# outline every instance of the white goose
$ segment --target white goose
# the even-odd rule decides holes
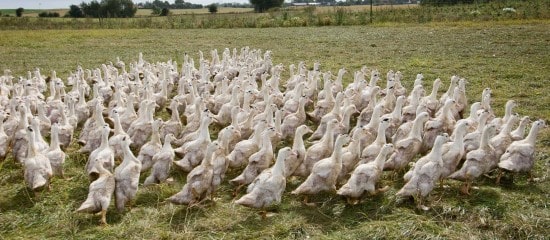
[[[308,200],[308,195],[316,194],[323,191],[329,191],[336,192],[336,187],[337,179],[342,167],[342,151],[343,145],[348,143],[351,138],[347,135],[339,135],[334,144],[332,155],[317,162],[313,166],[310,173],[305,181],[293,191],[291,193],[295,195],[305,195],[303,202],[307,205],[309,205]]]
[[[51,126],[51,140],[49,148],[45,151],[45,156],[49,159],[54,176],[59,176],[64,179],[64,174],[63,165],[65,161],[66,153],[61,150],[59,140],[58,134],[59,130],[59,125],[56,123]]]
[[[175,157],[174,149],[172,148],[171,143],[176,139],[173,134],[169,133],[165,137],[164,143],[162,148],[153,156],[152,160],[153,164],[152,165],[152,169],[150,175],[146,178],[144,182],[144,186],[146,186],[154,184],[158,184],[164,182],[168,179],[169,173],[170,170]]]
[[[345,196],[349,204],[354,205],[358,203],[366,191],[372,195],[385,191],[387,187],[376,189],[376,185],[383,173],[383,167],[388,155],[393,152],[394,149],[392,144],[385,144],[377,156],[375,160],[365,164],[361,164],[354,169],[349,179],[337,192],[338,195]]]
[[[131,201],[135,197],[137,193],[139,180],[141,169],[141,163],[133,154],[130,149],[131,140],[127,137],[124,137],[121,143],[123,151],[123,160],[121,164],[115,168],[114,173],[116,185],[115,188],[115,199],[116,207],[118,211],[123,211],[126,204]]]
[[[52,168],[49,160],[42,152],[38,150],[35,142],[36,138],[36,133],[34,132],[39,132],[31,127],[27,127],[27,136],[29,144],[27,156],[24,160],[24,178],[27,185],[31,188],[37,198],[39,194],[38,191],[45,188],[49,190],[50,188],[50,179],[53,174]]]
[[[500,158],[498,166],[501,170],[497,178],[497,182],[498,184],[502,175],[502,171],[515,172],[529,172],[529,180],[533,180],[532,169],[533,168],[535,159],[534,160],[535,143],[536,137],[540,130],[546,126],[544,120],[539,120],[534,122],[528,135],[525,139],[511,143],[504,154]]]

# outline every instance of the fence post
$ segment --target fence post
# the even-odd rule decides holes
[[[372,25],[373,17],[373,0],[370,0],[370,22]]]

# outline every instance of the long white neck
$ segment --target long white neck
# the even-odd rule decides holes
[[[429,97],[431,99],[437,99],[437,93],[440,86],[440,83],[436,81],[435,83],[434,81],[433,87],[431,93]]]
[[[526,142],[533,146],[535,145],[536,138],[538,133],[540,129],[541,128],[536,125],[538,121],[537,121],[535,122],[534,122],[527,137],[525,139]]]
[[[58,131],[59,131],[58,127],[52,126],[51,137],[51,143],[50,141],[49,151],[58,150],[60,149],[59,140]]]
[[[489,115],[488,113],[486,113],[482,114],[479,118],[479,122],[478,126],[476,130],[477,132],[482,133],[484,128],[486,125]]]
[[[261,145],[261,133],[263,130],[263,129],[265,126],[261,128],[256,128],[251,138],[255,143],[260,143]]]
[[[506,103],[505,114],[502,120],[506,123],[512,114],[512,110],[514,106],[512,103],[508,103],[507,105]]]
[[[366,125],[368,126],[375,129],[379,129],[378,128],[380,122],[381,112],[382,112],[381,107],[375,107],[371,116],[371,118],[368,124]]]
[[[441,138],[440,137],[439,142],[437,138],[436,141],[434,143],[432,150],[428,155],[429,158],[432,159],[436,159],[440,160],[442,155],[442,145],[443,145],[445,141],[441,140]]]
[[[172,151],[173,148],[172,148],[170,136],[168,134],[165,138],[165,139],[164,143],[162,147],[162,151]]]
[[[459,149],[463,149],[464,147],[464,137],[466,133],[467,129],[467,127],[462,127],[458,128],[457,126],[457,129],[455,133],[453,133],[454,137],[453,142],[454,146],[455,146]]]
[[[156,123],[152,124],[152,128],[151,141],[152,142],[159,145],[161,144],[160,136],[159,131],[159,127]]]
[[[410,133],[409,133],[408,137],[411,138],[421,139],[422,132],[423,128],[423,123],[422,119],[421,119],[417,117],[413,123],[413,126]]]
[[[199,133],[199,137],[202,139],[206,140],[207,138],[209,139],[209,122],[208,120],[204,120],[201,126],[200,126],[201,128]]]
[[[326,146],[332,146],[332,145],[334,141],[334,134],[333,134],[335,126],[332,124],[328,124],[327,127],[325,134],[322,138],[321,141],[325,143],[323,144]]]
[[[348,108],[346,112],[345,110],[341,123],[348,128],[350,124],[350,120],[351,116],[355,111],[355,109],[353,108],[349,108],[349,110]]]
[[[512,128],[516,121],[515,121],[514,117],[510,117],[507,121],[505,125],[503,127],[500,133],[503,134],[510,134],[510,133],[512,130]]]
[[[268,132],[264,132],[262,136],[261,147],[264,152],[269,152],[271,150],[272,153],[272,147],[270,135]]]
[[[99,148],[103,149],[109,146],[108,141],[108,135],[109,135],[108,131],[105,131],[102,129],[101,143]]]
[[[293,142],[293,146],[292,149],[294,150],[301,149],[305,149],[304,141],[303,140],[303,136],[305,133],[301,131],[296,131],[295,134]]]
[[[522,120],[518,126],[512,133],[514,135],[518,135],[522,137],[524,136],[525,130],[528,122],[526,121],[528,120]]]
[[[441,113],[438,117],[440,119],[446,119],[451,114],[450,109],[451,111],[451,106],[454,104],[450,103],[445,103],[443,107]]]
[[[272,176],[275,177],[283,177],[285,173],[284,174],[285,165],[284,167],[284,162],[288,155],[289,154],[282,154],[282,152],[280,151],[275,163],[272,169]]]
[[[383,169],[384,164],[386,160],[387,156],[389,153],[389,152],[382,150],[381,150],[377,156],[374,161],[378,169]]]
[[[0,113],[3,116],[0,116],[0,135],[5,135],[4,122],[3,124],[4,118],[3,113]]]
[[[375,142],[378,144],[386,144],[386,130],[388,126],[387,124],[379,124],[377,135]]]
[[[398,101],[397,99],[396,104],[393,111],[391,115],[393,119],[400,119],[402,115],[403,102],[404,102],[402,98],[398,98]]]
[[[342,154],[342,150],[343,146],[345,143],[344,141],[336,141],[335,145],[334,146],[333,152],[331,156],[331,157],[335,164],[340,165],[342,164],[342,157],[341,159]]]
[[[201,165],[205,168],[210,168],[211,166],[211,161],[214,151],[209,146],[206,151],[204,159],[202,160]]]
[[[126,144],[123,144],[123,149],[124,159],[123,161],[129,160],[135,163],[141,163],[133,154],[130,149],[130,147],[128,143],[124,143]],[[128,164],[129,162],[125,163]]]
[[[120,118],[118,114],[119,113],[117,113],[113,115],[114,121],[114,134],[116,135],[125,133],[121,125]]]
[[[239,100],[238,95],[239,97],[238,91],[238,87],[235,86],[232,91],[230,104],[232,105],[230,106],[235,106],[240,105],[239,102]]]
[[[491,148],[490,144],[489,143],[490,137],[491,137],[489,132],[488,130],[484,130],[481,136],[480,144],[479,148],[482,149],[487,149]]]
[[[38,151],[37,152],[36,139],[35,134],[31,133],[33,132],[28,132],[27,136],[28,138],[28,146],[27,155],[27,159],[29,159],[37,155]]]
[[[173,106],[171,108],[172,113],[171,116],[171,120],[174,121],[180,122],[179,111],[177,105],[178,104],[173,104]]]
[[[304,99],[300,99],[299,102],[299,106],[297,110],[297,116],[301,118],[305,118],[306,117],[306,113],[305,108],[306,100]]]

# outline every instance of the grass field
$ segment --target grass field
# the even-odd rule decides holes
[[[528,184],[526,176],[518,176],[513,183],[506,181],[497,187],[492,179],[479,179],[471,196],[460,195],[457,183],[449,181],[450,189],[436,188],[429,198],[431,210],[419,212],[411,202],[396,204],[394,194],[403,185],[402,181],[391,181],[388,173],[382,181],[392,187],[385,194],[372,198],[357,206],[347,206],[342,199],[330,194],[316,196],[313,200],[321,203],[315,209],[302,206],[299,199],[288,194],[302,181],[289,180],[282,204],[276,209],[277,215],[262,222],[255,211],[232,204],[231,185],[224,183],[218,193],[216,203],[194,208],[164,204],[164,199],[181,190],[186,176],[178,171],[172,171],[177,183],[139,189],[133,210],[119,214],[111,206],[107,219],[109,226],[98,226],[99,217],[73,212],[86,199],[89,182],[83,171],[87,156],[75,154],[76,144],[72,144],[66,164],[66,173],[72,180],[53,179],[51,192],[44,193],[41,201],[34,201],[24,184],[22,170],[10,157],[0,165],[0,239],[57,239],[122,238],[131,239],[218,238],[235,239],[279,238],[302,239],[386,239],[404,238],[427,239],[544,239],[550,236],[550,169],[550,131],[546,129],[538,136],[535,175],[542,180]],[[467,22],[416,25],[412,24],[377,26],[241,29],[176,30],[151,29],[3,31],[0,40],[0,69],[10,69],[17,75],[24,75],[27,71],[39,66],[44,74],[55,69],[63,79],[80,64],[85,68],[94,68],[119,56],[126,61],[135,61],[140,51],[151,62],[173,59],[181,63],[185,52],[197,59],[199,49],[206,53],[213,49],[249,47],[273,51],[274,63],[290,64],[304,61],[311,67],[314,61],[320,61],[322,70],[336,71],[343,66],[353,73],[364,65],[385,72],[390,69],[403,71],[405,85],[409,90],[416,74],[422,72],[425,77],[426,88],[431,90],[431,83],[437,76],[443,79],[442,91],[446,90],[451,75],[456,74],[468,79],[467,94],[470,102],[479,101],[482,88],[491,87],[494,94],[493,107],[498,115],[502,115],[505,101],[513,98],[520,104],[515,110],[522,115],[549,120],[550,60],[550,20],[531,21]],[[344,79],[348,83],[352,77],[349,73]],[[239,173],[230,172],[228,179]]]

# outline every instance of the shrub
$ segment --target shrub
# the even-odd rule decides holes
[[[24,11],[24,8],[19,8],[17,9],[16,10],[16,15],[17,17],[21,17]]]
[[[216,4],[211,4],[207,6],[209,13],[217,13],[218,11],[218,5]]]
[[[56,12],[42,12],[37,15],[40,17],[50,17],[48,18],[55,17],[60,17],[60,14]]]
[[[168,16],[170,14],[170,10],[167,8],[162,8],[161,13],[160,11],[160,16]]]

